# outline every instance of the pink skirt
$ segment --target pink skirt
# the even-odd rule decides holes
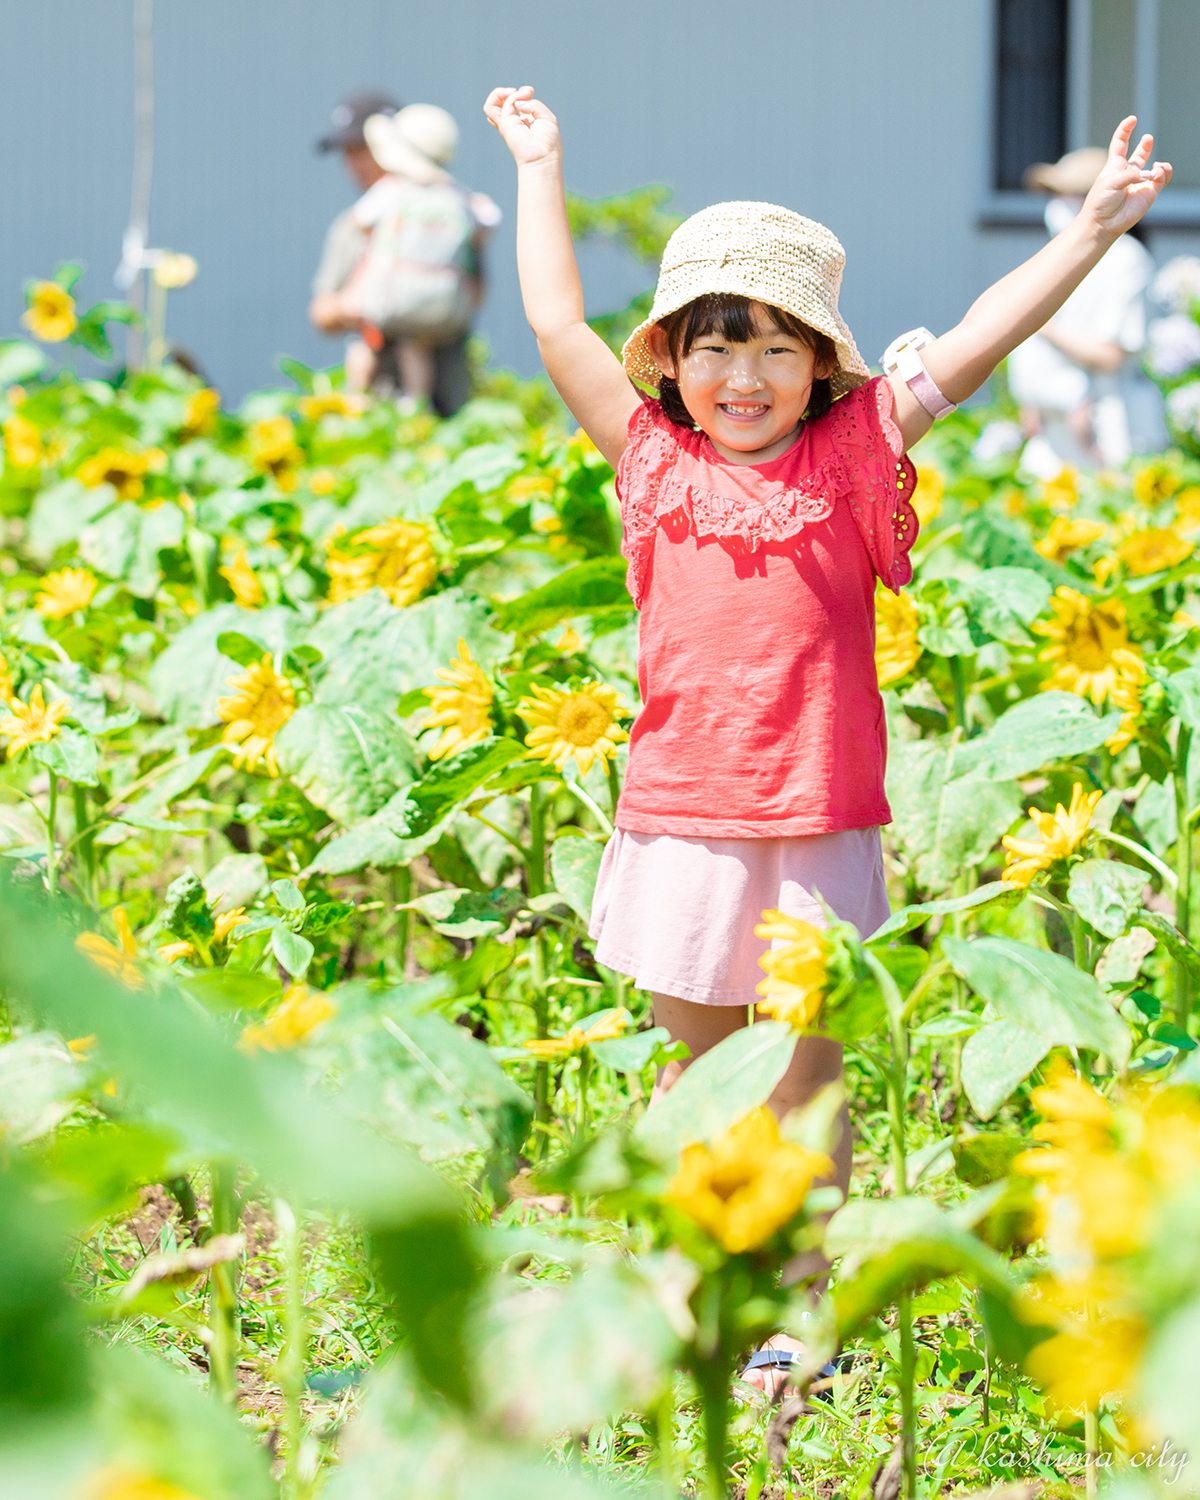
[[[702,1004],[746,1006],[759,999],[756,988],[764,973],[758,960],[769,945],[753,934],[764,910],[775,909],[825,927],[827,919],[815,895],[867,937],[890,916],[878,827],[825,834],[784,838],[709,839],[616,830],[604,851],[592,905],[589,929],[598,963],[632,977],[639,988]]]

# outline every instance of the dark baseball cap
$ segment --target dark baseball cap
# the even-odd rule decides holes
[[[343,150],[366,145],[362,127],[369,117],[376,114],[395,115],[401,107],[393,97],[378,91],[364,91],[347,97],[333,109],[331,116],[332,131],[317,142],[317,149],[321,151]]]

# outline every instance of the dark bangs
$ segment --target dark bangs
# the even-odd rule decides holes
[[[757,335],[751,299],[733,294],[707,294],[659,320],[671,352],[677,362],[690,352],[698,340],[715,333],[730,344],[745,344]],[[780,332],[794,337],[811,349],[817,357],[837,362],[836,346],[830,338],[783,309],[760,303],[773,324]],[[660,377],[660,403],[665,414],[678,425],[692,427],[694,423],[683,402],[676,381],[665,375]],[[825,414],[833,403],[828,379],[814,379],[807,416],[811,421]]]

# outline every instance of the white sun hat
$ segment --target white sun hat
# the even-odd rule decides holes
[[[452,181],[446,168],[453,159],[458,143],[458,129],[454,118],[446,111],[434,105],[412,104],[392,115],[374,114],[363,123],[363,134],[372,156],[384,171],[397,174],[424,185]]]
[[[706,208],[679,225],[666,244],[650,317],[630,336],[621,353],[626,373],[638,384],[656,392],[661,373],[650,352],[646,336],[651,326],[699,297],[711,294],[736,294],[783,309],[830,338],[837,349],[838,365],[830,380],[834,399],[865,383],[871,376],[838,309],[838,294],[846,256],[841,244],[828,228],[785,208],[758,202],[728,202]]]

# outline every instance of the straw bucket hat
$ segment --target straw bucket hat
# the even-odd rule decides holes
[[[1069,152],[1053,164],[1039,163],[1028,168],[1022,177],[1023,186],[1030,191],[1043,191],[1062,196],[1085,197],[1105,166],[1108,152],[1098,147],[1086,147]]]
[[[458,130],[454,118],[446,111],[434,105],[413,104],[391,115],[381,113],[370,116],[363,124],[363,134],[372,156],[383,171],[396,173],[423,185],[451,182],[451,176],[445,169],[453,158],[458,144]]]
[[[706,294],[734,294],[782,308],[834,341],[839,364],[830,381],[835,399],[867,381],[871,376],[836,305],[846,253],[829,229],[790,210],[760,202],[731,202],[711,206],[687,219],[671,236],[666,245],[650,317],[633,332],[621,352],[626,373],[638,384],[657,392],[661,373],[646,342],[649,329],[669,314]]]

